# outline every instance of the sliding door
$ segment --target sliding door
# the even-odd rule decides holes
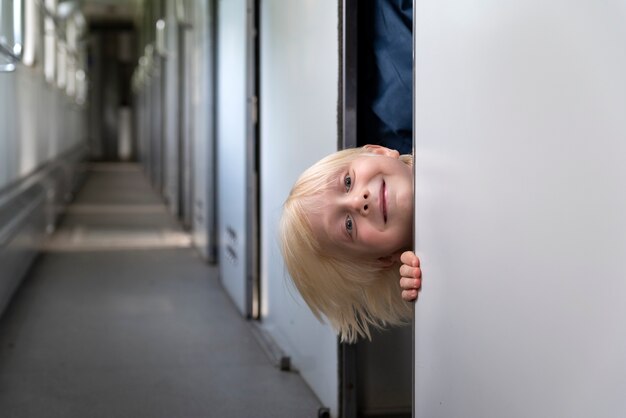
[[[338,55],[337,18],[337,3],[333,1],[302,2],[289,0],[261,1],[260,38],[261,46],[260,85],[261,96],[260,105],[260,160],[261,298],[261,326],[291,361],[291,367],[298,370],[323,404],[329,408],[333,417],[338,416],[338,362],[337,339],[330,327],[317,321],[290,281],[278,245],[278,226],[283,204],[293,184],[302,171],[322,157],[337,150]]]
[[[626,122],[626,7],[622,1],[455,1],[415,0],[415,69],[416,247],[423,266],[423,287],[415,312],[415,417],[621,417],[626,415],[626,300]]]

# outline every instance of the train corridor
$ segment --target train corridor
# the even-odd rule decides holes
[[[247,321],[241,316],[218,282],[218,269],[204,263],[191,246],[189,237],[169,213],[157,193],[152,190],[138,164],[90,164],[84,185],[67,211],[57,231],[51,237],[0,320],[0,412],[6,417],[308,417],[320,408],[320,403],[298,374],[279,371],[274,367],[257,342]]]

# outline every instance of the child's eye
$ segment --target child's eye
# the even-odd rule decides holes
[[[346,189],[347,192],[349,192],[351,188],[352,182],[351,177],[350,175],[346,175],[344,179],[344,185]]]
[[[350,216],[347,216],[346,219],[345,223],[346,231],[349,233],[347,234],[351,234],[353,229],[353,222]]]

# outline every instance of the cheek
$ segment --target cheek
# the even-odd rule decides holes
[[[395,250],[398,243],[401,238],[397,233],[391,231],[381,232],[372,227],[362,228],[359,232],[360,240],[364,248],[364,252],[367,252],[372,255],[381,256],[387,255]]]
[[[400,189],[397,196],[397,203],[401,211],[406,212],[412,212],[414,199],[412,184],[405,182]]]
[[[407,222],[396,225],[392,228],[385,231],[385,233],[380,235],[376,246],[378,252],[385,255],[389,255],[401,250],[413,247],[413,233],[412,222]]]

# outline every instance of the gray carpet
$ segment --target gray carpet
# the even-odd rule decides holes
[[[248,323],[238,313],[219,284],[216,268],[206,265],[189,245],[189,238],[168,213],[157,195],[152,191],[136,165],[94,165],[83,188],[55,234],[23,283],[0,321],[0,417],[11,417],[279,417],[292,418],[316,417],[319,402],[298,374],[282,372],[272,366],[253,336]]]

